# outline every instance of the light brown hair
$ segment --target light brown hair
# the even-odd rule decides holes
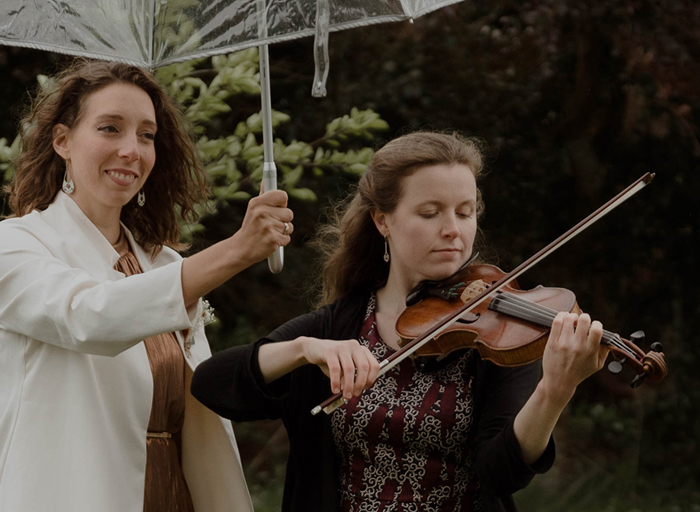
[[[185,246],[180,243],[181,234],[177,214],[184,220],[196,219],[195,205],[206,200],[208,193],[205,173],[198,158],[194,138],[185,118],[153,76],[141,68],[125,64],[78,59],[55,78],[55,84],[39,91],[29,111],[20,124],[22,151],[17,161],[15,178],[6,189],[9,194],[9,204],[15,215],[21,217],[36,209],[43,210],[51,204],[61,188],[65,170],[65,161],[54,151],[52,130],[56,124],[64,124],[71,130],[78,124],[85,99],[98,90],[115,83],[132,84],[144,90],[153,102],[158,130],[154,141],[156,154],[155,164],[144,186],[147,201],[143,207],[137,206],[135,197],[121,209],[121,220],[132,232],[138,244],[157,253],[164,244],[181,250]]]
[[[313,243],[320,252],[322,260],[320,295],[317,305],[327,304],[342,297],[357,293],[367,293],[385,283],[389,272],[389,265],[383,261],[384,240],[374,224],[371,214],[373,210],[385,213],[393,213],[402,195],[402,186],[404,179],[421,168],[438,165],[461,164],[467,166],[477,180],[483,171],[482,143],[479,139],[465,137],[457,133],[443,133],[420,131],[399,137],[391,141],[376,152],[366,172],[358,183],[356,192],[332,210],[330,223],[320,228]],[[480,193],[477,188],[477,219],[483,211],[483,204]]]

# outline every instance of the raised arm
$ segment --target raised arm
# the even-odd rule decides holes
[[[584,314],[560,313],[554,320],[542,361],[543,376],[533,394],[515,418],[514,431],[520,445],[525,463],[531,464],[538,460],[544,452],[557,421],[580,383],[594,373],[602,368],[610,350],[600,343],[603,329],[600,322],[591,322],[590,315]]]

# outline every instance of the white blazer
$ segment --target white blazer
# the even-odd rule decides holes
[[[144,273],[127,278],[112,268],[120,256],[70,197],[61,191],[48,209],[0,222],[0,512],[142,512],[146,461],[146,433],[152,405],[153,381],[143,339],[154,334],[176,331],[186,362],[186,405],[182,439],[182,467],[197,512],[253,511],[231,425],[196,401],[188,391],[193,368],[211,354],[198,313],[185,310],[181,284],[181,256],[165,247],[154,260],[127,234]],[[180,329],[195,329],[194,343],[186,351]]]

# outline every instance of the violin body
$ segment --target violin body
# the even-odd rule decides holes
[[[463,315],[444,332],[414,352],[415,356],[435,356],[441,358],[456,350],[467,348],[476,348],[482,358],[504,366],[516,366],[529,363],[541,358],[550,328],[503,314],[489,309],[493,301],[499,301],[497,295],[481,303],[471,311]],[[462,297],[449,301],[430,295],[405,310],[396,323],[396,331],[400,338],[400,346],[412,340],[430,328],[435,322],[450,315],[470,298],[462,293]],[[574,293],[567,289],[538,286],[531,290],[521,291],[516,283],[512,282],[502,289],[527,301],[545,306],[556,311],[580,312]],[[506,273],[494,265],[470,265],[451,278],[460,280],[464,285],[460,291],[464,291],[475,283],[481,283],[472,288],[475,293],[481,290],[482,283],[487,286],[501,279]]]
[[[511,281],[499,291],[460,316],[438,335],[415,350],[412,356],[434,356],[441,358],[456,350],[468,348],[476,349],[482,358],[501,366],[518,366],[532,362],[542,357],[554,317],[560,311],[580,313],[574,293],[567,289],[538,286],[531,290],[521,290],[515,281]],[[396,324],[396,331],[400,338],[399,344],[403,346],[427,331],[436,323],[453,315],[469,301],[507,275],[494,265],[466,265],[437,288],[425,290],[420,299],[411,296],[412,305],[401,314]],[[660,380],[668,373],[663,353],[655,350],[645,353],[632,342],[608,331],[604,331],[601,343],[609,346],[614,359],[622,363],[629,362],[636,372],[653,380]]]

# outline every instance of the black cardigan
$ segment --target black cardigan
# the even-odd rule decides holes
[[[288,433],[290,444],[282,508],[283,512],[339,512],[337,457],[328,415],[311,416],[310,410],[330,396],[329,380],[316,365],[304,365],[270,384],[265,384],[258,365],[258,348],[265,343],[289,340],[304,336],[326,339],[358,339],[368,297],[357,296],[341,299],[316,311],[291,320],[254,344],[234,347],[220,352],[198,366],[192,379],[191,392],[200,401],[218,414],[237,422],[261,419],[282,419]],[[516,510],[511,494],[529,484],[535,474],[547,471],[554,462],[554,444],[551,438],[545,453],[532,467],[525,464],[513,428],[514,418],[534,390],[540,377],[539,363],[513,368],[502,368],[479,359],[474,380],[474,399],[477,424],[477,476],[482,487],[485,510],[499,512]]]

